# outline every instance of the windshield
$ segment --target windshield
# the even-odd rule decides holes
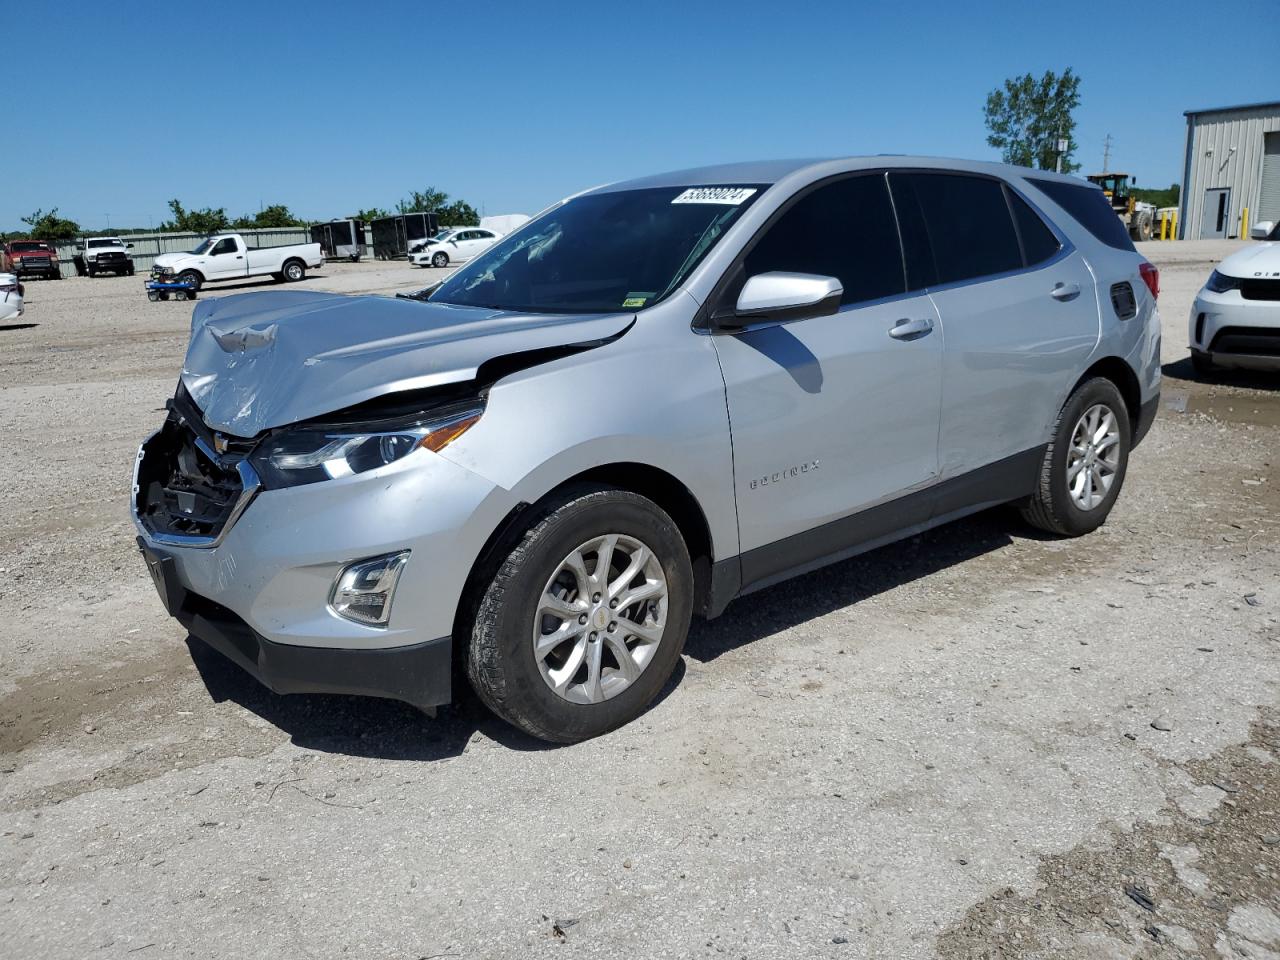
[[[114,239],[92,239],[88,241],[88,248],[113,247],[123,246],[122,240]]]
[[[639,309],[660,301],[679,285],[760,192],[760,186],[665,187],[587,195],[570,200],[493,246],[489,251],[448,278],[432,296],[431,301],[515,311],[589,313]]]
[[[206,239],[194,249],[189,252],[193,255],[201,255],[207,253],[213,244],[215,239],[216,238],[211,237]]]
[[[41,242],[20,241],[12,243],[11,248],[13,252],[38,252],[50,250],[48,245]]]

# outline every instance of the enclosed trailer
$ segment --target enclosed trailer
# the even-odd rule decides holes
[[[320,244],[324,255],[328,259],[339,259],[346,258],[355,263],[368,252],[364,237],[364,222],[353,218],[329,221],[331,222],[312,225],[310,229],[312,241]]]
[[[387,260],[407,256],[412,245],[434,236],[439,230],[437,213],[407,213],[378,219],[371,222],[374,253],[378,259]]]

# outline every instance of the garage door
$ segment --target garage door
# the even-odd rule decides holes
[[[1280,131],[1265,134],[1265,151],[1263,162],[1259,209],[1255,221],[1269,220],[1273,221],[1280,220]]]

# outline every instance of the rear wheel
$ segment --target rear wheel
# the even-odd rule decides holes
[[[201,286],[203,281],[201,275],[194,271],[185,271],[177,276],[176,282],[188,285],[194,290],[198,290]]]
[[[305,268],[302,262],[297,260],[290,260],[284,264],[283,271],[284,279],[289,282],[298,282],[305,278]]]
[[[148,299],[153,302],[158,302],[160,299],[160,295],[159,291],[153,290],[148,290],[147,295]]]
[[[1114,383],[1104,378],[1094,378],[1079,386],[1063,407],[1042,464],[1037,491],[1022,508],[1023,517],[1033,525],[1047,531],[1067,536],[1079,536],[1094,530],[1106,520],[1123,484],[1131,441],[1130,417],[1123,398]]]
[[[468,641],[467,674],[479,697],[498,715],[538,738],[565,743],[589,739],[627,723],[643,711],[667,682],[680,656],[692,615],[693,576],[687,548],[672,519],[652,501],[625,490],[579,487],[566,491],[564,500],[548,505],[501,563],[481,595]]]

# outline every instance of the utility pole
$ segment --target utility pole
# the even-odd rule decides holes
[[[1108,133],[1104,140],[1104,153],[1102,171],[1104,173],[1108,172],[1110,154],[1113,141],[1112,136]]]

